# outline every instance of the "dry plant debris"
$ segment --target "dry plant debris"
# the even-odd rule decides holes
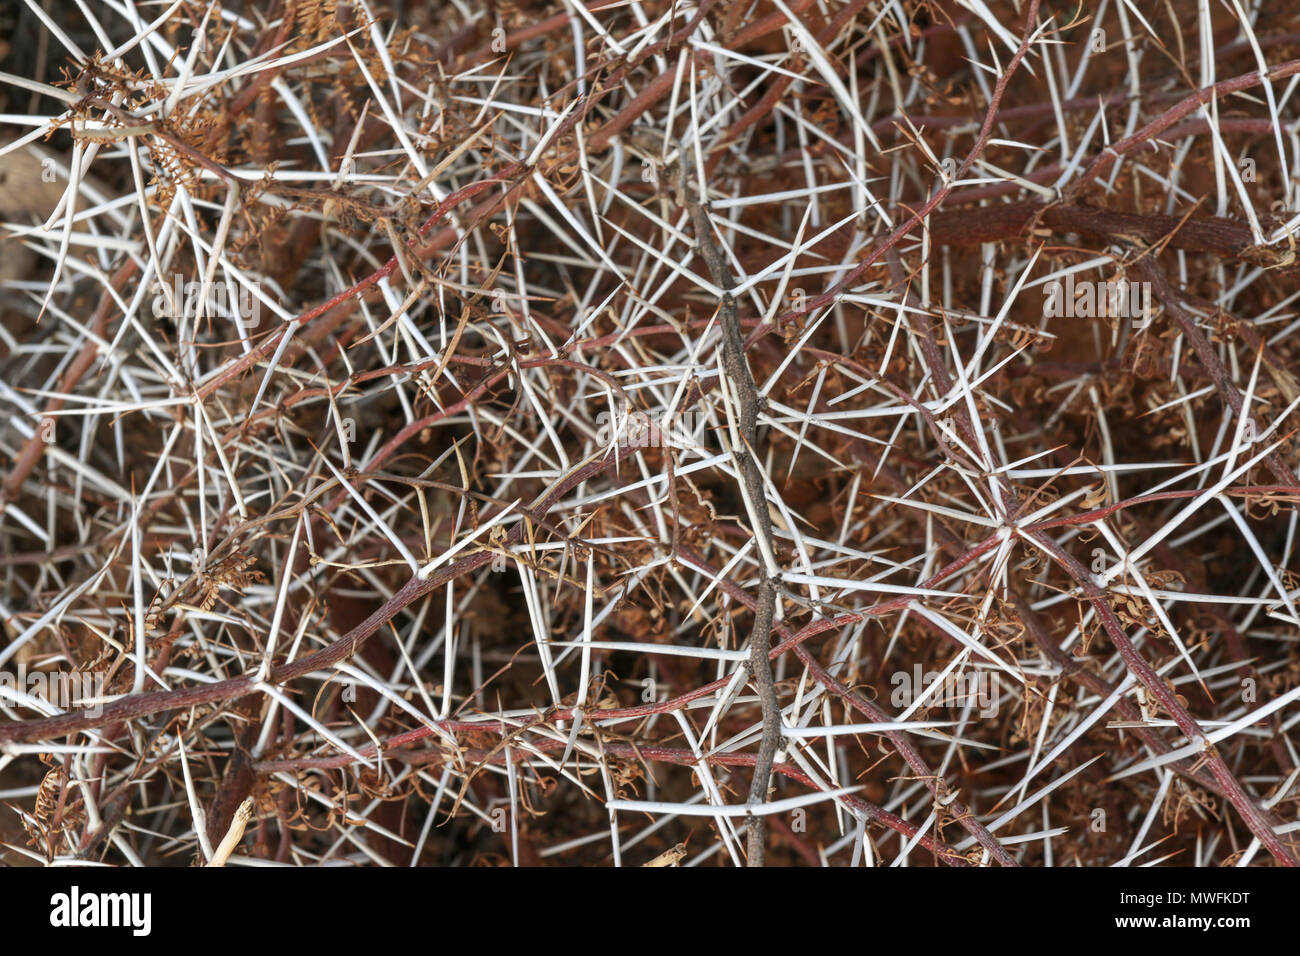
[[[11,864],[222,865],[1296,865],[1300,844],[1300,622],[1297,566],[1300,162],[1300,14],[1290,2],[1050,3],[1037,0],[613,0],[427,4],[394,0],[24,2],[6,6],[0,74],[3,301],[0,305],[0,860]]]

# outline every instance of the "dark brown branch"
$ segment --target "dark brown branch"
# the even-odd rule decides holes
[[[1256,245],[1250,229],[1242,223],[1219,217],[1185,217],[1124,212],[1090,206],[1025,201],[982,206],[977,211],[966,208],[937,212],[930,217],[930,239],[933,245],[967,246],[1026,237],[1031,227],[1061,236],[1073,234],[1094,239],[1157,244],[1167,239],[1170,247],[1196,253],[1206,253],[1266,267],[1277,266],[1285,262],[1285,254],[1271,247]]]
[[[740,443],[734,450],[742,484],[742,493],[747,500],[759,549],[760,580],[749,644],[748,668],[758,690],[762,710],[763,731],[749,796],[751,805],[766,802],[773,764],[782,740],[781,713],[770,661],[771,637],[777,597],[772,540],[772,526],[768,508],[765,477],[757,462],[757,422],[762,403],[745,355],[745,342],[735,302],[729,290],[734,286],[730,269],[713,235],[713,228],[707,212],[692,192],[697,188],[689,144],[682,142],[679,169],[678,197],[690,213],[699,248],[715,283],[724,291],[720,306],[724,371],[735,405]],[[750,815],[747,828],[747,865],[763,867],[765,860],[765,818]]]

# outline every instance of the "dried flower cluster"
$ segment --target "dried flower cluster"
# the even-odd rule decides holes
[[[0,672],[93,675],[101,696],[72,702],[0,679],[0,861],[202,865],[1296,865],[1300,857],[1300,611],[1298,540],[1300,14],[1287,2],[1057,4],[1035,0],[544,0],[478,4],[365,0],[92,4],[30,1],[5,14],[22,43],[0,50],[1,257],[27,252],[0,292]]]

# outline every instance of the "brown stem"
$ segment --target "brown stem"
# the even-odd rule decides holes
[[[1025,537],[1054,558],[1075,581],[1095,610],[1102,625],[1130,671],[1175,722],[1189,743],[1204,742],[1204,757],[1212,774],[1224,790],[1228,800],[1238,811],[1253,834],[1281,865],[1291,867],[1299,865],[1290,850],[1280,839],[1274,829],[1276,825],[1248,794],[1217,752],[1207,741],[1205,734],[1171,689],[1133,646],[1103,591],[1079,562],[1044,534],[1023,532]]]
[[[757,425],[761,402],[745,353],[745,340],[740,323],[736,303],[729,291],[734,285],[730,269],[715,239],[710,218],[693,192],[697,187],[689,144],[682,142],[678,192],[690,213],[698,246],[716,285],[724,291],[720,307],[724,373],[735,403],[740,444],[733,450],[754,527],[759,553],[760,579],[749,643],[748,668],[758,690],[762,713],[762,736],[749,796],[749,804],[761,804],[767,800],[773,762],[782,740],[781,706],[776,693],[770,658],[771,638],[777,598],[774,568],[768,564],[774,558],[772,526],[768,508],[765,477],[757,461]],[[747,866],[762,867],[765,861],[765,821],[762,815],[749,817],[747,829]]]

